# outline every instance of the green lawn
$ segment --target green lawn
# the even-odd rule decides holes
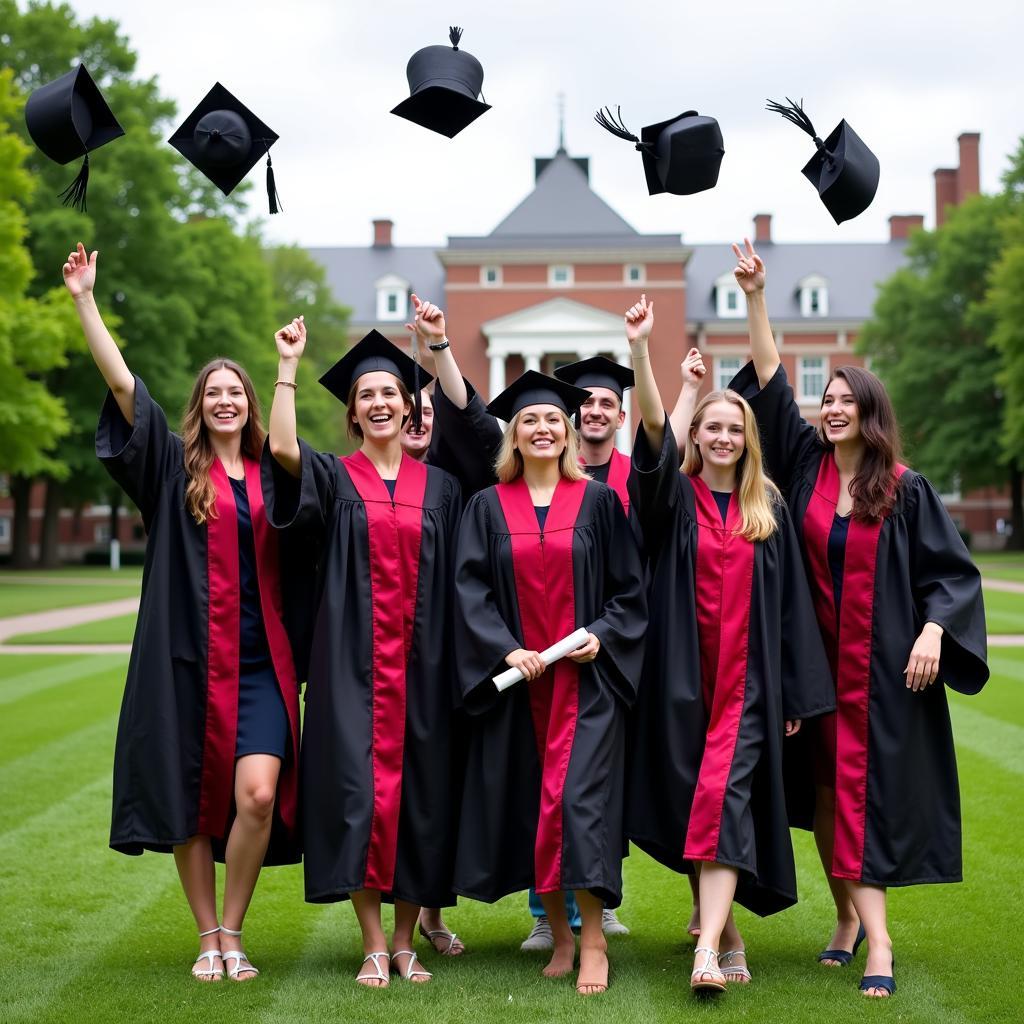
[[[93,569],[89,574],[73,575],[50,575],[39,573],[26,574],[0,571],[0,617],[5,617],[51,610],[58,608],[112,601],[139,595],[142,575],[134,569],[125,571],[124,575],[110,573],[104,576]]]
[[[864,960],[848,970],[825,971],[813,961],[830,933],[829,905],[809,836],[797,835],[803,902],[791,911],[763,921],[740,913],[756,981],[748,991],[732,990],[716,1004],[697,1004],[686,989],[691,957],[682,936],[689,907],[686,883],[637,853],[626,863],[626,899],[621,915],[634,934],[612,942],[613,983],[607,995],[582,1003],[569,982],[541,979],[542,958],[521,955],[517,946],[529,925],[522,896],[491,907],[465,902],[447,915],[471,949],[460,962],[423,954],[436,980],[424,989],[394,981],[388,992],[362,991],[353,984],[360,948],[351,906],[314,907],[302,903],[301,869],[274,869],[264,875],[247,922],[248,947],[264,974],[253,984],[201,986],[187,977],[197,940],[169,857],[125,858],[107,850],[111,752],[126,657],[6,656],[0,659],[0,875],[4,926],[0,931],[0,1019],[6,1022],[173,1021],[177,1024],[308,1021],[446,1022],[659,1021],[793,1021],[1006,1022],[1020,1020],[1015,945],[1021,926],[1019,848],[1024,778],[1024,649],[1000,649],[993,654],[994,679],[979,697],[952,699],[959,751],[965,822],[965,885],[896,890],[891,899],[899,990],[892,1004],[866,1002],[855,989]]]
[[[984,576],[995,579],[1009,580],[1024,583],[1024,552],[1010,552],[994,554],[978,554],[972,556]]]
[[[990,634],[1024,634],[1024,594],[985,589],[984,595],[987,629]]]
[[[132,643],[137,615],[133,613],[63,629],[38,633],[20,634],[9,638],[5,643],[17,645],[42,644],[127,644]]]

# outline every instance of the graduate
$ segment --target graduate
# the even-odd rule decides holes
[[[412,411],[415,382],[429,383],[407,355],[375,331],[363,338],[320,381],[346,404],[350,435],[361,443],[355,454],[342,458],[315,452],[296,437],[295,374],[306,343],[304,323],[297,321],[277,333],[279,372],[264,463],[268,518],[278,528],[312,530],[320,543],[319,581],[306,704],[301,780],[306,900],[320,904],[351,898],[362,932],[365,959],[355,980],[370,987],[387,987],[392,966],[401,978],[421,984],[431,981],[412,948],[419,908],[451,905],[457,772],[450,745],[453,691],[450,655],[451,575],[461,504],[458,481],[443,471],[412,459],[401,451],[401,430]],[[390,954],[381,922],[381,900],[395,901],[395,921]]]
[[[253,385],[244,370],[230,359],[213,359],[197,376],[178,436],[142,381],[132,373],[102,320],[93,295],[98,257],[79,244],[62,268],[91,353],[109,388],[96,433],[96,455],[141,511],[148,535],[141,602],[118,727],[114,761],[111,848],[135,856],[146,850],[171,852],[200,934],[200,952],[191,971],[200,981],[251,980],[258,974],[240,943],[243,920],[263,864],[294,863],[300,858],[297,830],[299,710],[295,651],[285,621],[281,566],[297,549],[279,552],[279,538],[266,522],[259,464],[264,435]],[[226,861],[222,924],[217,923],[214,859]]]
[[[557,978],[573,971],[576,944],[566,916],[564,892],[574,890],[583,917],[577,992],[587,996],[607,989],[608,965],[602,922],[603,906],[616,907],[621,899],[622,809],[626,711],[635,698],[641,667],[646,608],[639,555],[618,497],[608,488],[588,479],[578,464],[578,439],[570,420],[588,392],[530,370],[487,406],[492,414],[508,422],[496,468],[500,483],[477,494],[468,504],[459,537],[455,619],[458,676],[463,702],[472,719],[455,873],[456,892],[488,903],[533,886],[540,894],[554,934],[554,951],[544,975]],[[548,667],[538,653],[582,627],[587,640],[567,657]],[[491,678],[508,667],[519,668],[526,678],[500,694]]]
[[[627,834],[638,846],[671,869],[698,873],[701,931],[690,981],[692,990],[723,991],[727,981],[750,982],[745,947],[730,910],[734,899],[764,917],[796,902],[796,882],[783,785],[783,742],[807,719],[835,708],[835,699],[796,540],[782,498],[763,473],[757,428],[749,407],[735,392],[712,391],[693,409],[682,472],[677,465],[677,445],[657,391],[646,348],[654,323],[653,306],[643,298],[626,313],[626,333],[632,350],[642,422],[634,449],[636,504],[651,565],[650,622],[643,685],[636,708],[627,797]],[[701,360],[693,362],[687,387],[691,409],[704,372]]]
[[[803,420],[779,358],[767,312],[764,264],[747,239],[744,251],[733,245],[738,262],[734,276],[746,295],[753,360],[731,382],[750,401],[764,439],[767,467],[786,497],[799,536],[837,692],[837,711],[794,748],[791,804],[795,824],[813,830],[837,908],[837,927],[820,961],[828,966],[846,966],[854,959],[861,925],[869,942],[866,969],[860,988],[867,996],[884,998],[895,993],[892,946],[887,928],[886,887],[962,880],[960,807],[955,758],[945,685],[965,694],[977,693],[988,679],[986,634],[980,575],[935,490],[924,477],[899,463],[899,429],[884,385],[869,370],[837,366],[825,388],[819,429]]]

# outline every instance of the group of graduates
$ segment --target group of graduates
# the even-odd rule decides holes
[[[752,979],[732,903],[768,916],[797,901],[790,826],[813,829],[838,916],[822,964],[849,965],[866,935],[865,995],[895,993],[886,887],[961,879],[960,803],[945,686],[976,693],[988,678],[980,577],[933,487],[899,462],[899,430],[883,385],[866,369],[839,366],[827,384],[817,428],[803,420],[779,359],[764,303],[765,266],[748,242],[737,254],[736,279],[746,295],[753,359],[730,384],[697,400],[706,369],[696,349],[685,357],[678,403],[666,416],[648,359],[655,307],[643,298],[624,314],[633,370],[600,357],[561,367],[553,377],[529,370],[486,406],[457,369],[441,309],[414,296],[413,335],[431,351],[435,376],[375,331],[354,346],[320,381],[345,403],[354,455],[317,453],[296,435],[297,368],[307,340],[301,317],[276,333],[279,368],[267,434],[250,378],[235,361],[218,358],[200,370],[178,434],[106,330],[93,296],[98,256],[79,245],[62,268],[93,356],[109,388],[96,435],[97,456],[140,509],[148,534],[143,591],[115,747],[111,847],[125,853],[172,852],[201,940],[193,975],[205,982],[256,977],[239,935],[262,865],[303,862],[308,902],[353,901],[365,952],[355,980],[370,987],[432,980],[413,947],[416,924],[439,952],[457,956],[465,948],[439,917],[458,895],[488,902],[532,887],[551,926],[550,978],[576,970],[576,943],[565,900],[573,893],[581,918],[577,992],[594,995],[608,988],[607,913],[620,905],[627,840],[692,881],[696,943],[690,987],[712,993]],[[614,449],[630,385],[641,416],[631,460]],[[226,861],[221,917],[217,912],[214,860]],[[381,902],[394,902],[391,942],[382,928]],[[563,658],[547,650],[576,633]],[[300,744],[300,682],[307,701]]]

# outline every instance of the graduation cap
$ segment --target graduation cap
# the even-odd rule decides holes
[[[64,203],[86,212],[86,196],[89,174],[89,153],[125,134],[85,66],[80,63],[76,68],[57,79],[36,89],[26,101],[25,118],[29,133],[39,150],[56,163],[64,165],[82,155],[85,159],[77,177],[60,195]]]
[[[710,189],[716,185],[724,152],[724,142],[719,124],[713,117],[700,115],[692,109],[674,118],[643,127],[639,138],[626,127],[621,118],[621,107],[614,117],[606,106],[595,114],[596,122],[616,137],[635,143],[635,148],[641,152],[649,195],[667,192],[677,195],[688,195]]]
[[[414,423],[419,430],[422,409],[421,390],[433,380],[433,376],[422,369],[418,361],[413,359],[374,328],[319,378],[319,382],[344,404],[348,402],[348,397],[354,383],[364,374],[377,371],[385,371],[401,379],[414,399]]]
[[[837,224],[855,217],[867,209],[875,196],[880,176],[879,160],[844,119],[822,142],[809,118],[803,111],[802,101],[798,104],[788,98],[785,105],[769,100],[766,109],[780,114],[813,138],[817,151],[801,171],[817,190],[821,200]]]
[[[481,64],[474,56],[458,48],[463,30],[459,27],[450,27],[449,36],[453,48],[435,45],[419,49],[408,61],[407,74],[411,95],[390,112],[450,138],[456,135],[491,107],[480,99],[484,72]]]
[[[568,416],[573,416],[590,396],[588,391],[565,381],[546,375],[535,370],[528,370],[488,404],[487,411],[497,418],[509,423],[519,411],[529,406],[543,404],[556,406]]]
[[[624,390],[634,386],[634,374],[633,370],[603,356],[595,356],[557,368],[554,372],[556,377],[580,388],[602,387],[612,390],[622,401]]]
[[[270,214],[276,214],[283,208],[278,197],[269,149],[280,137],[218,82],[212,88],[171,137],[168,142],[228,196],[264,155],[267,160],[267,189]]]

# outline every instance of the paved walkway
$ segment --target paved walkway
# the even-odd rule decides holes
[[[983,578],[983,588],[991,590],[1024,594],[1024,583],[1015,581]]]
[[[0,619],[0,645],[10,637],[26,634],[53,631],[138,612],[140,600],[138,596],[120,600],[9,617]]]

